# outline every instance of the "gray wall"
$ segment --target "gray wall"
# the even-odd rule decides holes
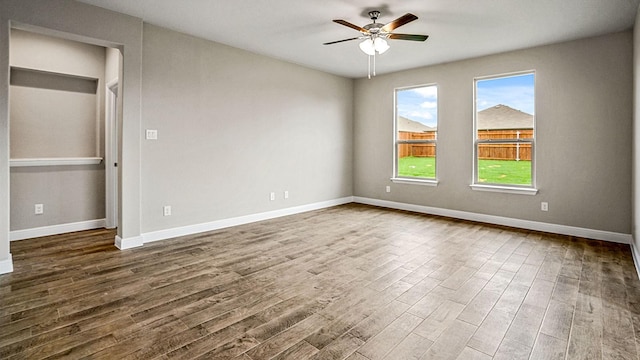
[[[632,218],[633,226],[632,233],[634,240],[636,255],[640,249],[640,9],[639,7],[636,17],[634,32],[634,50],[633,65],[634,71],[633,75],[634,79],[634,89],[633,94],[634,98],[633,107],[633,144],[632,148],[633,154],[633,220]]]
[[[103,219],[105,215],[105,175],[103,166],[87,165],[76,166],[17,167],[11,169],[11,231],[99,219]],[[44,205],[44,215],[34,215],[34,206],[37,202]]]
[[[106,48],[14,29],[11,33],[10,66],[45,71],[74,76],[98,79],[97,94],[92,94],[12,85],[10,90],[11,148],[11,158],[104,157],[104,95],[105,49]],[[105,218],[105,185],[104,164],[88,166],[13,167],[10,174],[11,196],[10,230],[19,230]],[[38,215],[34,214],[35,203],[44,204],[44,214]]]
[[[200,39],[151,25],[145,23],[143,54],[143,129],[158,129],[158,140],[144,140],[142,146],[142,232],[148,232],[324,201],[352,195],[352,131],[353,81]],[[163,205],[171,205],[173,214],[165,218],[162,211]],[[276,201],[269,201],[270,191],[276,192]],[[289,199],[282,198],[285,190],[289,190]]]
[[[102,156],[104,150],[100,145],[104,126],[100,127],[103,118],[97,119],[96,113],[97,95],[77,92],[12,85],[10,93],[11,141],[11,147],[10,154],[12,159],[36,158],[75,157],[91,157]]]
[[[104,98],[104,84],[105,48],[20,30],[12,29],[11,34],[10,65],[18,67],[88,78],[99,78],[99,85],[95,94],[19,86],[11,86],[10,106],[12,122],[11,127],[11,158],[54,157],[83,157],[102,156],[104,133],[104,104],[99,100]],[[54,85],[58,79],[53,79]]]
[[[354,194],[358,196],[505,217],[629,234],[631,229],[631,162],[632,98],[632,32],[625,32],[610,35],[427,67],[355,81],[354,154]],[[473,191],[469,186],[472,180],[473,112],[473,77],[514,72],[523,70],[536,70],[536,163],[538,196]],[[438,177],[440,184],[436,187],[396,184],[391,183],[393,156],[393,104],[394,88],[428,83],[438,83]],[[540,201],[549,202],[549,212],[540,212]],[[391,185],[392,193],[385,193],[385,185]]]

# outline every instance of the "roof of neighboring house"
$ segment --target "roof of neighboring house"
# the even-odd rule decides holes
[[[477,130],[513,129],[533,129],[533,115],[517,110],[505,105],[500,104],[478,112],[477,117]]]
[[[398,118],[398,128],[397,126],[398,131],[415,132],[422,132],[433,131],[437,128],[428,126],[416,121],[400,116]]]

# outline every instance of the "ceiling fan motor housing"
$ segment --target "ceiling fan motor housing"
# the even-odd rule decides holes
[[[384,25],[385,24],[373,23],[371,24],[365,25],[363,28],[367,30],[372,35],[378,34],[382,32],[381,30]]]

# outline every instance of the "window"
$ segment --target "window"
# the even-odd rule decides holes
[[[531,72],[514,74],[475,79],[475,107],[474,128],[475,133],[474,156],[474,189],[485,190],[493,188],[495,190],[511,190],[524,193],[535,194],[534,164],[535,128],[534,124],[535,110],[534,92],[535,74]]]
[[[417,87],[396,89],[395,94],[395,106],[396,104],[394,135],[395,143],[395,151],[394,182],[419,182],[427,184],[436,184],[436,153],[437,131],[437,85],[426,85]]]

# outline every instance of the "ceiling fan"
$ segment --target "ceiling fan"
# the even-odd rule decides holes
[[[375,55],[383,53],[390,48],[385,39],[399,40],[424,41],[428,38],[428,35],[405,34],[392,33],[392,31],[401,26],[418,19],[418,17],[410,13],[404,15],[387,24],[382,24],[376,22],[380,15],[380,11],[375,10],[368,12],[372,22],[362,27],[340,19],[333,20],[333,22],[352,28],[360,32],[361,36],[324,43],[323,45],[328,45],[355,40],[364,40],[359,45],[360,49],[369,56],[369,78],[371,78],[371,58],[373,55],[373,76],[375,76]]]

